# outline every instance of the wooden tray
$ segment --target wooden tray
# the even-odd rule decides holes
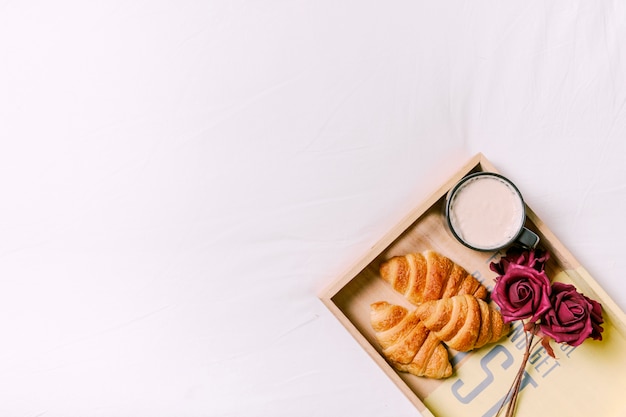
[[[320,298],[330,310],[424,416],[464,417],[469,416],[493,416],[521,364],[524,342],[519,326],[503,341],[465,354],[450,351],[455,374],[444,380],[433,380],[395,371],[381,355],[370,322],[370,304],[382,300],[414,308],[379,277],[378,268],[381,262],[393,256],[430,249],[440,252],[462,266],[485,284],[490,291],[493,286],[495,275],[489,268],[489,263],[499,258],[500,252],[479,252],[467,248],[454,239],[446,226],[443,212],[446,194],[452,186],[467,174],[478,171],[498,172],[482,154],[477,154],[434,193],[389,232],[360,260],[324,292]],[[602,342],[590,340],[575,348],[566,345],[552,344],[558,360],[549,357],[541,347],[534,352],[527,367],[528,377],[519,397],[518,416],[561,415],[570,417],[585,416],[626,416],[626,403],[621,396],[626,384],[626,316],[606,293],[575,259],[527,205],[527,226],[541,237],[540,247],[549,251],[551,256],[545,268],[550,279],[574,284],[579,291],[602,304],[605,322]]]

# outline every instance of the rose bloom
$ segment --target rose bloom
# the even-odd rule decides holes
[[[551,337],[558,343],[564,342],[573,346],[579,346],[587,337],[597,340],[602,340],[601,333],[604,329],[600,326],[603,322],[601,305],[596,301],[590,299],[578,292],[574,286],[556,282],[552,286],[552,292],[551,296],[552,308],[545,313],[540,326],[542,332]]]
[[[507,250],[506,255],[501,258],[498,263],[491,263],[489,268],[500,275],[504,275],[510,266],[517,265],[527,266],[541,272],[544,268],[544,265],[550,257],[549,252],[539,250],[541,249],[530,250],[522,249],[514,246]]]
[[[509,322],[516,320],[530,318],[532,322],[538,320],[545,312],[551,308],[550,296],[551,292],[551,287],[549,279],[543,270],[539,271],[529,266],[514,264],[509,264],[504,274],[496,278],[496,282],[492,294],[492,298],[500,308],[504,321]]]

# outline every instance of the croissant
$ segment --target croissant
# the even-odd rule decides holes
[[[429,250],[421,253],[412,253],[402,256],[396,256],[382,263],[379,269],[383,279],[391,284],[396,291],[402,294],[413,304],[418,305],[422,302],[464,294],[471,294],[484,300],[488,293],[486,288],[479,281],[460,266],[441,254]]]
[[[508,333],[511,325],[504,323],[501,313],[482,300],[467,294],[426,302],[416,308],[415,315],[420,318],[424,326],[451,348],[460,351],[467,351],[481,347],[489,343],[496,342]]]
[[[390,304],[384,301],[371,303],[371,323],[378,341],[382,349],[382,354],[397,371],[409,372],[414,375],[440,379],[450,376],[452,372],[447,350],[436,336],[424,326],[414,312],[410,312],[402,306]]]

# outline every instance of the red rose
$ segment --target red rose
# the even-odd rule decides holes
[[[518,265],[527,266],[538,271],[542,271],[546,262],[550,257],[549,252],[538,249],[529,251],[529,250],[519,248],[514,246],[507,250],[506,255],[501,258],[498,263],[490,263],[490,269],[500,275],[504,275],[511,265]]]
[[[551,288],[549,279],[543,270],[539,271],[532,267],[512,263],[507,265],[506,272],[502,275],[496,278],[496,282],[492,293],[492,297],[499,307],[505,322],[510,322],[516,320],[529,318],[534,322],[543,315],[543,313],[551,308],[550,298]]]
[[[604,329],[600,326],[603,322],[601,305],[597,302],[588,298],[577,291],[575,287],[571,285],[555,282],[552,286],[551,302],[553,307],[545,313],[540,326],[542,332],[551,337],[558,343],[564,342],[573,346],[578,346],[587,338],[602,340],[601,333]]]

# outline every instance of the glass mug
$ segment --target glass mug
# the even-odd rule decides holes
[[[481,251],[495,251],[514,244],[533,250],[539,242],[539,237],[524,226],[526,218],[525,203],[519,190],[511,181],[501,175],[490,172],[478,172],[469,175],[460,180],[448,193],[445,209],[445,215],[449,229],[458,241],[470,248]]]

